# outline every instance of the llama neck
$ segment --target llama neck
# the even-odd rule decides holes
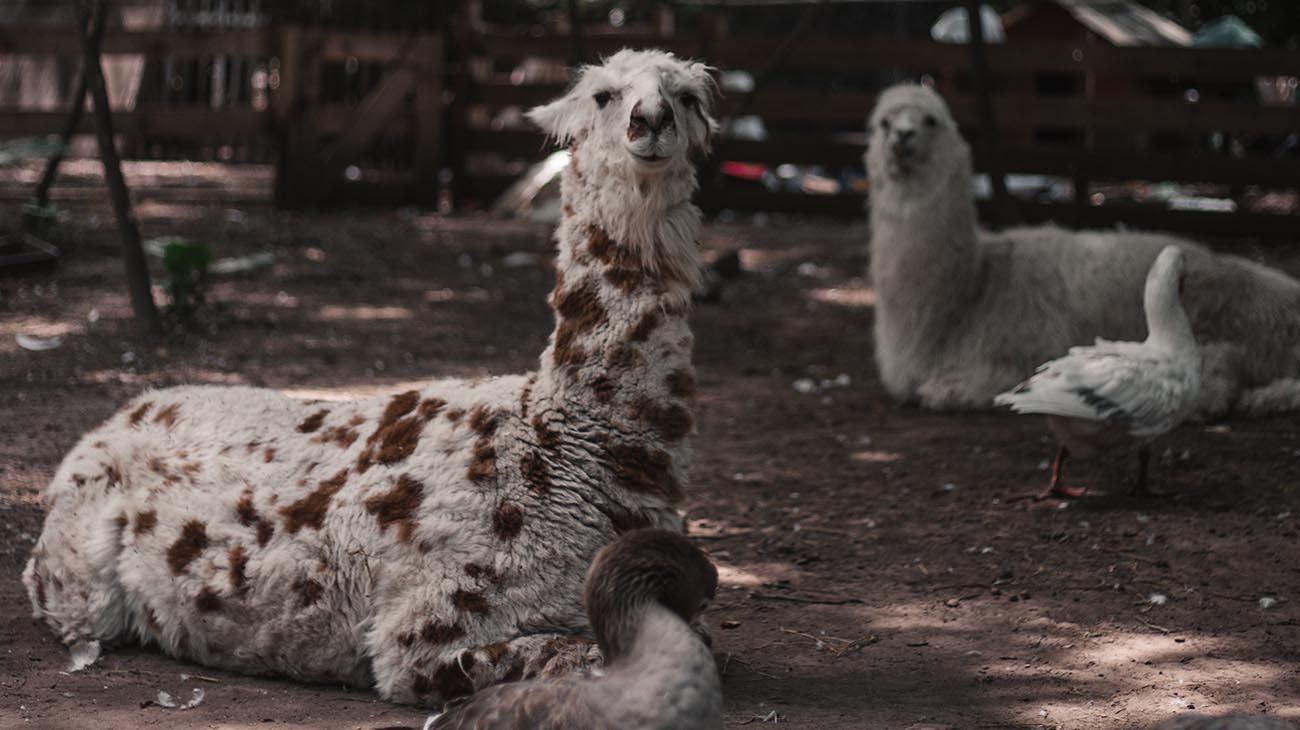
[[[966,168],[950,175],[927,175],[925,179],[894,180],[873,189],[870,210],[872,282],[882,307],[904,306],[911,312],[916,312],[918,302],[935,315],[948,316],[950,305],[960,306],[964,294],[978,285],[979,265],[975,207],[971,191],[970,170]]]
[[[699,276],[696,245],[700,224],[699,211],[689,204],[689,192],[679,198],[649,189],[632,195],[616,176],[593,179],[586,169],[569,167],[562,182],[564,216],[559,228],[556,285],[550,299],[557,325],[542,359],[532,399],[556,416],[555,429],[607,434],[612,443],[604,448],[617,481],[639,482],[628,489],[655,493],[671,502],[678,499],[687,464],[686,437],[693,427],[692,403],[695,383],[691,359],[693,340],[688,323],[692,283]],[[598,203],[621,189],[625,196],[613,210]],[[651,211],[631,209],[657,202]],[[636,219],[629,223],[619,212]]]

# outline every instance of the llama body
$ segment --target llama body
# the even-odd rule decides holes
[[[45,494],[48,519],[23,577],[36,610],[68,645],[137,640],[156,643],[172,655],[238,671],[373,685],[389,699],[433,704],[508,678],[565,672],[597,660],[579,599],[583,576],[595,552],[621,532],[644,526],[683,529],[676,511],[687,479],[694,382],[688,312],[700,215],[688,202],[695,183],[688,156],[706,148],[711,119],[678,120],[680,145],[668,145],[662,121],[650,143],[671,148],[670,160],[647,171],[592,125],[628,125],[627,109],[614,108],[580,128],[557,132],[551,115],[592,100],[583,82],[641,83],[644,98],[693,93],[702,105],[709,90],[704,68],[655,52],[622,52],[585,74],[568,96],[533,113],[546,129],[573,141],[576,160],[562,179],[567,212],[558,234],[557,284],[551,298],[557,325],[536,373],[471,381],[434,381],[421,390],[352,403],[306,403],[254,388],[184,387],[145,393],[82,440],[63,462]]]
[[[1146,272],[1165,245],[1179,245],[1187,258],[1187,289],[1183,302],[1204,355],[1200,413],[1215,417],[1235,408],[1252,414],[1300,409],[1300,281],[1238,257],[1217,255],[1184,239],[1155,233],[1070,232],[1050,225],[979,235],[970,185],[970,154],[942,100],[930,90],[904,85],[884,93],[872,117],[867,165],[872,184],[871,217],[871,274],[878,300],[875,315],[876,358],[884,385],[893,396],[938,409],[987,408],[997,393],[1013,386],[1040,363],[1096,338],[1139,340],[1145,336],[1141,296]]]

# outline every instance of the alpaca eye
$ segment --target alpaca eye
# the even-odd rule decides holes
[[[604,108],[608,104],[612,97],[612,93],[604,90],[593,95],[593,98],[596,102],[599,108]]]
[[[924,123],[926,127],[933,128],[937,125],[937,120],[935,116],[928,113],[924,118]]]
[[[695,95],[690,93],[683,93],[680,98],[681,103],[688,109],[693,109],[698,105],[699,101]]]
[[[885,132],[889,132],[891,128],[890,123],[888,119],[882,119],[880,122],[880,129]]]

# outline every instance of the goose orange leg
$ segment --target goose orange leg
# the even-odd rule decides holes
[[[1068,487],[1064,485],[1062,476],[1063,464],[1069,453],[1068,448],[1062,444],[1059,449],[1052,468],[1052,478],[1050,484],[1041,492],[1036,495],[1035,499],[1041,500],[1053,497],[1064,498],[1077,498],[1082,496],[1087,492],[1086,487]]]

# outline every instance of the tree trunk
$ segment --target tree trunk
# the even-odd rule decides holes
[[[993,195],[992,208],[993,214],[991,222],[994,228],[1002,228],[1016,223],[1019,217],[1016,207],[1007,190],[1000,146],[997,141],[997,128],[991,94],[991,84],[984,44],[983,25],[980,0],[966,0],[965,5],[968,15],[968,32],[977,105],[980,144],[985,160],[985,171],[990,180]]]
[[[50,190],[73,137],[80,125],[84,112],[88,87],[85,67],[83,62],[64,129],[61,135],[61,147],[48,159],[34,195],[35,204],[43,208],[48,205]],[[94,17],[91,35],[96,47],[99,47],[105,25],[104,14],[98,13]]]
[[[128,189],[122,174],[120,160],[116,149],[111,111],[100,59],[100,45],[93,32],[94,24],[102,24],[107,9],[103,0],[87,1],[78,4],[78,25],[83,57],[83,73],[92,98],[98,148],[104,169],[105,180],[122,238],[123,256],[129,292],[136,320],[148,334],[155,334],[161,332],[161,321],[152,297],[150,279],[137,222],[132,210]]]

